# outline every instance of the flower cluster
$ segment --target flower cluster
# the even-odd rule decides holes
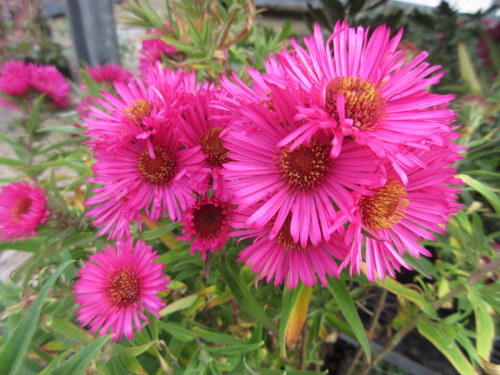
[[[343,268],[350,267],[351,274],[359,271],[365,261],[368,279],[374,281],[377,275],[383,279],[388,272],[392,276],[403,267],[410,268],[403,257],[406,252],[415,257],[430,254],[418,241],[435,238],[431,232],[443,232],[447,219],[460,208],[455,201],[457,189],[448,185],[461,183],[452,177],[456,170],[447,167],[459,158],[459,147],[451,142],[458,136],[453,131],[454,112],[446,107],[454,96],[429,93],[428,87],[438,82],[443,73],[435,73],[440,67],[423,62],[428,54],[424,51],[411,60],[398,47],[402,32],[391,38],[388,27],[380,26],[371,33],[361,27],[351,28],[344,22],[336,25],[332,35],[325,41],[317,24],[313,36],[304,39],[305,49],[292,39],[290,48],[267,60],[265,73],[249,70],[254,82],[249,87],[234,75],[233,80],[221,79],[226,93],[213,105],[225,112],[220,118],[232,126],[225,139],[231,161],[224,165],[226,181],[234,203],[248,212],[237,235],[248,233],[248,237],[257,236],[254,244],[240,253],[240,258],[262,277],[294,288],[299,280],[308,285],[316,284],[317,278],[326,285],[325,274],[336,275]],[[339,267],[332,257],[340,261]]]
[[[93,206],[87,214],[109,239],[127,238],[131,233],[130,224],[136,220],[140,231],[143,218],[153,221],[166,217],[181,221],[185,227],[182,239],[192,241],[192,254],[199,250],[204,260],[207,253],[223,248],[229,236],[254,241],[238,255],[261,278],[294,288],[300,280],[307,285],[328,283],[326,276],[337,276],[344,267],[358,273],[365,262],[369,281],[410,267],[404,259],[406,252],[414,257],[431,254],[418,242],[434,238],[433,232],[442,232],[447,220],[460,208],[456,202],[455,169],[448,167],[459,158],[460,147],[453,142],[457,136],[453,129],[454,112],[447,107],[453,96],[430,93],[427,88],[438,82],[443,73],[424,61],[428,53],[422,52],[411,60],[399,46],[402,32],[391,38],[389,29],[381,25],[370,34],[363,27],[351,28],[345,22],[337,24],[332,35],[325,42],[318,25],[311,37],[304,39],[305,49],[292,39],[290,48],[270,57],[264,73],[247,70],[253,81],[249,86],[236,76],[221,78],[221,87],[197,83],[193,74],[165,69],[158,63],[143,74],[145,78],[115,85],[117,96],[104,93],[84,122],[96,160],[93,181],[100,185],[86,205]]]
[[[25,99],[31,99],[34,94],[38,95],[40,93],[46,94],[52,104],[59,108],[67,107],[70,103],[69,95],[71,87],[62,74],[53,66],[38,65],[31,63],[27,64],[21,61],[8,61],[3,64],[0,73],[0,92],[20,100]],[[12,101],[5,98],[0,98],[0,106],[17,108],[17,104]]]

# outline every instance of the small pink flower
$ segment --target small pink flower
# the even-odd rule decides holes
[[[252,206],[254,212],[246,219],[249,226],[262,227],[273,220],[269,237],[274,238],[281,229],[286,218],[291,214],[291,234],[295,242],[300,242],[304,248],[310,240],[315,247],[323,240],[328,241],[330,222],[335,218],[337,209],[349,213],[352,205],[351,190],[359,190],[361,185],[383,183],[385,176],[372,152],[367,148],[349,140],[343,141],[342,150],[334,160],[330,156],[332,148],[330,135],[319,132],[307,144],[303,144],[292,150],[290,145],[278,146],[279,142],[301,126],[303,122],[295,120],[295,93],[274,88],[269,94],[270,99],[265,105],[259,102],[249,103],[240,107],[241,112],[235,111],[234,117],[241,123],[248,122],[248,128],[238,127],[229,130],[225,138],[225,147],[229,150],[228,157],[233,160],[224,164],[224,175],[234,203],[240,205],[241,210]]]
[[[125,69],[121,66],[113,63],[109,63],[104,65],[98,65],[94,67],[88,67],[84,69],[94,81],[99,82],[107,82],[111,83],[115,81],[127,83],[132,80],[133,76],[131,72]]]
[[[397,164],[396,156],[402,145],[418,148],[425,143],[442,145],[442,134],[448,132],[451,123],[455,117],[454,112],[446,107],[454,96],[433,94],[426,89],[439,81],[444,71],[433,75],[441,66],[431,66],[425,62],[428,52],[421,52],[409,62],[402,51],[396,51],[403,31],[391,38],[389,29],[384,24],[370,33],[362,27],[350,28],[346,22],[338,22],[331,36],[325,43],[320,27],[316,25],[313,35],[304,39],[305,49],[292,39],[292,51],[278,53],[278,61],[283,66],[292,87],[297,87],[301,93],[296,120],[304,121],[302,125],[279,142],[280,147],[290,143],[292,149],[310,139],[318,131],[325,130],[334,135],[332,142],[332,157],[340,153],[343,137],[349,137],[370,148],[380,158],[385,158]],[[282,80],[269,75],[268,79],[279,84]]]
[[[251,266],[251,270],[259,275],[259,279],[265,279],[269,283],[274,278],[274,285],[284,284],[291,289],[297,287],[299,280],[308,286],[315,285],[319,280],[324,286],[328,285],[326,276],[334,277],[338,276],[338,267],[335,259],[343,260],[347,252],[347,247],[343,242],[341,237],[336,234],[327,241],[321,241],[315,245],[309,242],[304,246],[296,242],[290,234],[290,228],[292,219],[290,213],[285,220],[282,227],[274,238],[269,237],[272,226],[268,225],[258,229],[248,229],[244,219],[237,225],[243,230],[232,233],[233,236],[241,236],[245,239],[255,237],[253,244],[242,250],[238,257],[238,261],[245,261],[245,265]]]
[[[109,232],[109,238],[119,238],[129,232],[129,224],[131,220],[139,220],[140,213],[144,213],[150,221],[154,221],[164,217],[168,214],[171,220],[181,219],[181,209],[186,207],[194,201],[192,187],[200,183],[192,173],[200,171],[199,163],[204,159],[199,149],[181,149],[181,145],[172,127],[162,126],[151,139],[149,143],[143,140],[135,140],[122,144],[111,152],[105,147],[98,144],[94,151],[96,161],[93,167],[95,177],[90,180],[103,186],[95,189],[96,194],[84,204],[94,206],[86,215],[94,218],[94,226],[102,228],[100,235]],[[202,171],[199,175],[202,179],[207,171]]]
[[[0,91],[12,97],[18,97],[28,92],[31,72],[23,61],[7,61],[2,66],[0,73]],[[17,105],[13,102],[5,98],[0,98],[0,107],[17,108]]]
[[[160,319],[159,310],[166,305],[156,293],[166,290],[169,280],[163,272],[163,263],[155,262],[159,257],[150,246],[139,240],[134,246],[131,238],[118,242],[116,248],[112,246],[104,246],[104,252],[98,252],[91,256],[89,261],[84,261],[84,267],[79,270],[79,278],[74,287],[76,303],[80,306],[77,319],[84,327],[90,325],[92,334],[99,330],[99,335],[104,336],[109,332],[116,335],[111,340],[116,341],[123,336],[128,339],[133,339],[135,330],[142,331],[143,322],[150,322],[145,313],[149,312]]]
[[[204,170],[208,170],[201,186],[195,188],[200,194],[204,195],[210,180],[212,181],[212,185],[216,196],[223,199],[228,199],[229,193],[222,172],[223,168],[223,164],[230,161],[227,155],[229,150],[223,145],[223,134],[226,128],[223,122],[217,119],[219,111],[217,109],[210,106],[215,97],[216,90],[199,90],[195,94],[188,97],[186,104],[186,108],[182,114],[181,120],[179,128],[180,139],[184,146],[188,149],[196,147],[201,148],[204,158],[200,165]]]
[[[68,106],[71,102],[69,95],[71,90],[71,86],[64,77],[57,69],[55,66],[38,66],[34,64],[28,64],[29,68],[31,69],[30,86],[35,90],[41,93],[45,93],[54,105],[61,108]]]
[[[146,39],[142,41],[142,48],[140,52],[139,63],[139,71],[142,76],[146,76],[150,68],[158,62],[162,63],[162,58],[174,55],[178,52],[175,47],[162,41],[160,38],[163,33],[161,30],[156,29],[152,29],[147,32],[148,35],[154,34],[158,34],[158,38]]]
[[[383,280],[387,272],[395,278],[395,270],[399,272],[402,267],[411,269],[402,257],[406,252],[418,259],[421,255],[428,256],[432,255],[419,242],[423,240],[436,240],[433,232],[444,233],[447,222],[461,207],[456,201],[459,189],[449,186],[463,183],[452,176],[457,170],[446,167],[460,157],[456,152],[457,147],[453,146],[448,149],[437,149],[430,151],[418,151],[418,159],[424,162],[424,166],[415,166],[405,171],[408,178],[406,186],[394,171],[388,168],[389,178],[384,186],[371,188],[367,194],[355,194],[355,203],[353,209],[353,218],[345,234],[345,240],[350,248],[348,255],[342,264],[342,269],[350,263],[350,273],[360,273],[360,265],[363,259],[366,263],[367,278],[373,282],[377,275]],[[343,222],[340,217],[337,226]]]
[[[48,199],[43,190],[39,187],[37,183],[19,182],[15,182],[3,187],[0,191],[0,241],[9,241],[15,239],[25,239],[32,236],[36,236],[36,230],[39,225],[45,222],[50,213],[47,209],[46,201]]]
[[[192,241],[191,250],[191,255],[194,255],[196,251],[201,251],[201,259],[205,260],[207,251],[214,252],[223,248],[229,238],[229,231],[232,226],[233,211],[230,202],[213,198],[209,199],[205,199],[196,201],[191,207],[187,208],[184,212],[182,223],[185,227],[183,231],[185,235],[177,238],[179,240]]]

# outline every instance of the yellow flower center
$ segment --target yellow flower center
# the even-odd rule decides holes
[[[405,187],[395,180],[390,180],[382,187],[375,190],[373,195],[368,195],[361,197],[360,206],[363,225],[369,230],[377,231],[390,228],[401,221],[405,214],[406,207],[408,206],[409,201],[403,197],[406,195]]]
[[[152,184],[159,185],[166,185],[174,178],[177,173],[177,161],[175,155],[168,150],[160,147],[154,147],[155,159],[151,158],[148,150],[144,150],[142,154],[139,157],[138,164],[139,172],[146,181]]]
[[[337,108],[337,95],[343,95],[345,99],[345,118],[353,120],[353,126],[361,130],[373,130],[377,128],[385,116],[385,109],[386,101],[382,95],[378,85],[376,86],[366,81],[361,80],[359,77],[335,77],[327,84],[326,91],[326,109],[335,121],[339,123],[340,119]]]
[[[126,268],[116,272],[110,277],[107,288],[107,292],[109,297],[114,304],[121,306],[128,306],[133,304],[139,300],[141,293],[142,282],[134,269]]]

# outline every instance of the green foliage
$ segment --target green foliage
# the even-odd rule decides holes
[[[52,115],[42,95],[34,99],[30,108],[21,107],[22,115],[16,124],[26,133],[18,139],[2,132],[0,140],[14,152],[15,158],[0,158],[0,164],[9,167],[24,178],[38,177],[49,196],[49,210],[54,214],[35,237],[24,242],[0,242],[0,251],[11,249],[31,253],[31,258],[12,273],[10,283],[0,284],[1,332],[0,373],[79,374],[88,369],[101,374],[286,374],[305,375],[319,372],[323,363],[325,343],[336,341],[340,333],[356,339],[369,360],[362,359],[350,372],[369,370],[384,357],[371,352],[371,341],[379,341],[383,334],[389,336],[384,348],[392,348],[414,328],[444,354],[459,373],[469,374],[492,368],[489,359],[500,309],[499,261],[498,250],[500,203],[498,195],[500,81],[491,74],[499,71],[497,51],[488,39],[493,65],[486,68],[475,58],[474,42],[483,33],[475,22],[480,15],[462,16],[443,4],[432,15],[417,11],[407,13],[395,8],[381,8],[385,1],[342,1],[323,0],[324,10],[310,9],[314,19],[329,30],[337,20],[346,18],[353,24],[387,24],[408,26],[406,36],[416,45],[440,51],[432,56],[450,72],[438,91],[461,93],[455,102],[462,137],[457,141],[467,148],[457,166],[462,185],[461,202],[464,208],[435,241],[427,241],[423,244],[437,255],[429,259],[408,259],[409,264],[420,272],[404,282],[389,278],[370,283],[362,276],[353,276],[346,280],[329,279],[328,288],[299,286],[293,290],[256,282],[254,274],[235,259],[244,243],[231,242],[222,254],[209,255],[206,261],[190,255],[189,244],[174,241],[181,229],[179,224],[166,219],[135,235],[153,245],[172,281],[167,292],[160,295],[168,304],[160,311],[161,319],[155,319],[131,341],[109,342],[110,336],[97,338],[74,321],[74,304],[71,289],[79,266],[106,243],[96,232],[84,215],[84,203],[95,186],[87,178],[91,176],[92,155],[79,144],[87,140],[82,131],[68,124],[45,126],[44,120]],[[269,54],[279,51],[291,33],[291,22],[286,22],[279,31],[255,23],[256,10],[253,3],[241,0],[203,1],[166,1],[166,17],[159,16],[147,2],[133,1],[126,4],[132,15],[127,19],[133,24],[161,30],[161,39],[177,48],[181,54],[165,58],[164,64],[197,72],[198,78],[216,81],[220,75],[234,72],[244,79],[248,78],[246,68],[262,69]],[[394,316],[377,319],[377,302],[383,309],[380,290],[396,296]],[[82,71],[82,76],[90,95],[99,96],[99,85]],[[298,329],[293,340],[286,340],[291,325]],[[461,29],[454,28],[457,21],[466,22]]]

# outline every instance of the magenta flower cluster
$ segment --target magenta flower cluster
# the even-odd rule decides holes
[[[106,71],[88,71],[98,77],[113,77],[115,93],[102,92],[102,99],[94,98],[85,105],[84,126],[94,158],[94,195],[85,203],[98,233],[118,243],[92,256],[80,273],[76,287],[79,321],[104,335],[108,331],[131,339],[134,329],[141,329],[146,310],[157,316],[164,304],[157,295],[169,283],[151,247],[138,240],[134,246],[132,224],[142,231],[143,224],[168,217],[183,224],[183,234],[178,240],[191,241],[191,255],[200,252],[202,257],[224,248],[231,235],[246,244],[237,257],[262,279],[293,288],[301,282],[309,286],[328,283],[327,277],[338,277],[344,267],[359,275],[363,263],[370,282],[410,267],[404,257],[431,256],[420,241],[435,239],[435,232],[442,233],[450,217],[461,207],[456,201],[458,180],[451,165],[461,157],[454,125],[455,113],[447,107],[454,96],[434,94],[428,90],[445,74],[426,62],[426,51],[410,59],[398,48],[402,32],[393,37],[385,25],[370,32],[362,27],[350,28],[345,22],[336,25],[332,35],[325,41],[318,25],[302,45],[291,39],[289,47],[266,60],[264,73],[249,68],[250,84],[235,76],[220,78],[220,85],[196,82],[195,73],[172,70],[152,61],[161,53],[173,53],[158,40],[146,42],[140,78],[133,79],[117,68]],[[23,94],[29,85],[17,76],[7,92],[0,76],[0,89],[13,96]],[[24,207],[5,207],[27,222],[29,218]],[[10,66],[5,64],[1,76],[8,77]]]
[[[109,239],[129,238],[131,222],[137,222],[140,231],[144,220],[154,221],[167,217],[184,223],[184,240],[193,240],[192,252],[200,251],[202,255],[223,248],[229,236],[254,240],[238,257],[263,279],[294,288],[301,281],[308,285],[327,282],[327,276],[336,276],[345,267],[358,274],[364,262],[369,281],[410,267],[403,256],[407,253],[414,257],[431,254],[418,242],[435,238],[433,232],[443,232],[447,219],[460,208],[456,202],[455,169],[448,167],[460,157],[453,125],[455,113],[447,107],[453,96],[430,93],[427,88],[437,83],[444,73],[424,61],[428,53],[423,52],[410,61],[398,47],[402,32],[391,38],[389,29],[381,25],[370,34],[363,27],[351,28],[344,22],[337,24],[331,36],[325,42],[318,25],[312,36],[304,39],[305,49],[292,39],[290,47],[267,60],[265,73],[249,69],[253,82],[248,85],[235,76],[221,78],[221,86],[197,83],[194,74],[152,66],[144,77],[127,84],[114,83],[118,96],[105,93],[84,121],[95,158],[93,181],[100,185],[87,203],[91,208],[87,214]]]
[[[28,98],[33,95],[45,94],[53,105],[60,108],[66,107],[71,103],[69,95],[71,87],[62,74],[57,70],[55,66],[39,65],[32,63],[25,63],[21,61],[8,61],[3,64],[0,73],[0,92],[20,100]],[[8,99],[0,97],[0,107],[10,107],[17,108],[17,105],[12,101]]]

